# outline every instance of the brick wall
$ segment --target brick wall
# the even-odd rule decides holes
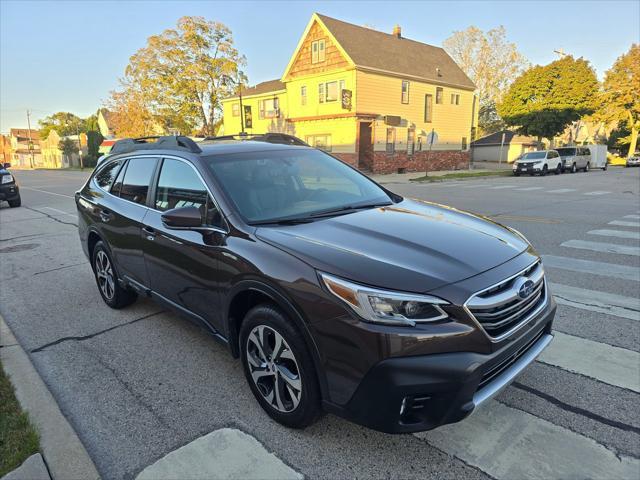
[[[379,152],[374,152],[373,173],[381,174],[390,173],[395,173],[402,167],[406,172],[421,171],[425,170],[428,152],[424,151],[419,151],[410,156],[405,152],[397,152],[393,154]],[[469,169],[470,154],[469,151],[432,151],[429,160],[428,171],[449,170]]]
[[[356,153],[333,153],[333,155],[339,158],[344,162],[352,166],[357,168],[358,166],[358,154]]]

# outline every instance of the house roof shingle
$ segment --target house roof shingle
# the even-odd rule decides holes
[[[11,128],[10,131],[10,136],[15,137],[29,139],[29,130],[25,129]],[[32,141],[36,141],[40,139],[39,131],[32,129],[30,134]]]
[[[417,77],[437,83],[444,83],[458,86],[468,89],[475,89],[475,85],[447,53],[444,49],[405,38],[363,27],[322,15],[317,14],[341,46],[357,66],[393,73]]]
[[[278,91],[281,90],[285,90],[285,84],[278,79],[273,79],[275,80],[271,80],[259,83],[252,87],[242,87],[242,95],[245,96],[255,95]],[[238,98],[238,95],[234,95],[226,98]]]
[[[470,143],[473,146],[477,146],[500,145],[502,142],[502,134],[505,133],[505,138],[504,145],[515,144],[523,144],[528,145],[537,143],[537,140],[533,137],[521,135],[509,130],[503,130],[496,132],[480,138]]]

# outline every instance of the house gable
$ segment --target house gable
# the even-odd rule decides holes
[[[285,81],[298,77],[323,73],[336,70],[348,68],[354,66],[354,64],[326,27],[322,24],[321,20],[314,14],[301,39],[282,78]],[[312,42],[325,39],[325,59],[316,63],[312,63]]]

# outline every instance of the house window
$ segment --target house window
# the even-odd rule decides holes
[[[329,152],[331,151],[331,134],[320,134],[318,135],[310,135],[306,136],[306,141],[310,146]]]
[[[467,150],[467,137],[462,137],[462,151]]]
[[[401,101],[404,105],[409,103],[409,81],[403,80],[402,83],[402,90]]]
[[[458,94],[451,94],[451,104],[454,105],[459,105],[460,99],[460,95]]]
[[[312,63],[317,63],[325,61],[325,39],[320,39],[322,40],[317,40],[312,42]]]
[[[300,94],[301,96],[301,105],[306,105],[307,103],[307,87],[305,86],[301,86]]]
[[[430,123],[432,122],[433,112],[433,97],[430,93],[425,95],[424,118],[424,122],[426,123]]]
[[[389,153],[394,153],[395,151],[395,129],[393,128],[387,128],[386,137],[386,152]]]
[[[232,106],[232,116],[236,117],[240,115],[240,108],[239,103],[233,103]]]
[[[442,104],[443,102],[443,88],[441,87],[437,87],[436,90],[436,104]]]
[[[272,98],[259,101],[259,115],[261,119],[268,118],[275,118],[279,116],[279,102],[278,98]]]
[[[415,129],[411,128],[407,130],[407,154],[409,155],[413,155],[415,148]]]
[[[319,88],[318,92],[319,96],[319,103],[332,102],[337,101],[340,96],[339,86],[340,86],[340,90],[344,88],[344,80],[339,81],[341,82],[336,81],[328,82],[319,84]]]

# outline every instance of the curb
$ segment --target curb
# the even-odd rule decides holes
[[[28,413],[30,419],[40,436],[40,449],[53,480],[74,479],[99,479],[100,477],[94,464],[76,433],[60,410],[56,401],[35,369],[28,356],[16,339],[11,330],[0,314],[0,357],[5,371],[14,387],[17,398],[23,410]]]

